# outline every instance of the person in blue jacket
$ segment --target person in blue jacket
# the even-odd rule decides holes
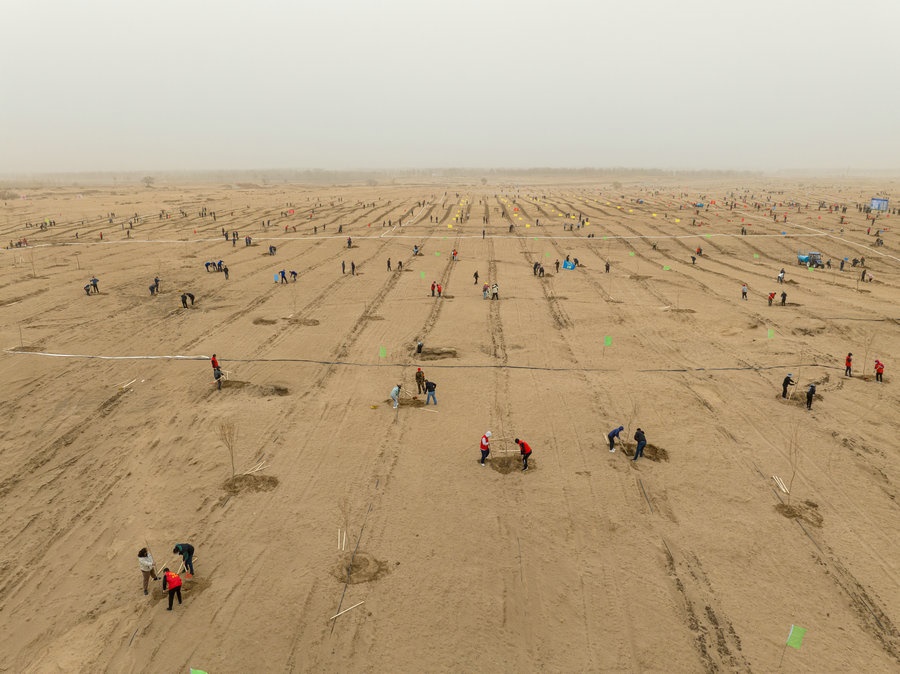
[[[615,452],[615,442],[616,438],[618,438],[620,433],[624,430],[624,426],[619,426],[608,433],[608,438],[610,447],[609,452]]]

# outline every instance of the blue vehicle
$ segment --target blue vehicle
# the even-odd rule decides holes
[[[812,251],[805,253],[798,251],[797,258],[798,264],[816,268],[824,268],[825,266],[822,260],[821,253]]]

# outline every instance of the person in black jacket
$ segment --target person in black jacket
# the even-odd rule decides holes
[[[807,392],[806,398],[807,404],[807,410],[811,410],[812,403],[816,390],[815,384],[811,384]]]
[[[436,383],[427,379],[425,383],[426,397],[426,406],[429,400],[433,400],[435,405],[437,405],[437,401],[435,395]]]
[[[179,543],[174,546],[173,553],[182,555],[183,560],[186,572],[190,573],[192,576],[194,573],[194,569],[192,559],[194,552],[194,548],[191,544]]]
[[[637,446],[635,452],[635,457],[631,460],[636,461],[643,453],[644,447],[647,445],[645,435],[641,428],[638,428],[633,438],[637,441]]]
[[[782,397],[786,399],[787,397],[787,393],[788,387],[797,383],[792,380],[792,373],[788,373],[788,375],[784,378],[783,383],[783,388]]]

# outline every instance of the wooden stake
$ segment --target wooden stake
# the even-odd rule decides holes
[[[365,601],[362,601],[346,609],[331,617],[330,620],[334,620],[341,615],[365,603]]]

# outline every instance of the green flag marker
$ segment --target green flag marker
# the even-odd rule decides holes
[[[813,271],[813,267],[809,266],[811,267],[807,267],[808,271],[812,272]]]
[[[549,258],[551,256],[549,252],[546,252],[544,256]]]
[[[671,268],[670,266],[669,266],[663,266],[663,270],[667,271],[672,269]]]
[[[804,636],[808,629],[793,625],[792,625],[786,644],[786,645],[799,650],[801,647]]]
[[[611,346],[612,344],[612,337],[610,336],[605,336],[604,339],[604,346]]]
[[[190,668],[190,674],[206,674],[208,673],[202,670],[198,670],[193,668]]]
[[[753,255],[754,260],[755,259],[759,259],[759,254],[755,253]]]
[[[420,277],[421,279],[425,279],[425,272],[423,271],[420,272]]]
[[[774,337],[774,330],[772,329],[768,329],[767,336],[768,339],[773,339]]]
[[[635,256],[635,253],[632,251],[630,251],[629,254],[629,256]]]
[[[382,358],[386,358],[386,348],[382,346],[379,349],[379,357]]]
[[[436,251],[435,254],[435,256],[439,256],[442,254],[438,251]]]
[[[706,239],[707,238],[711,238],[711,234],[705,234]]]

